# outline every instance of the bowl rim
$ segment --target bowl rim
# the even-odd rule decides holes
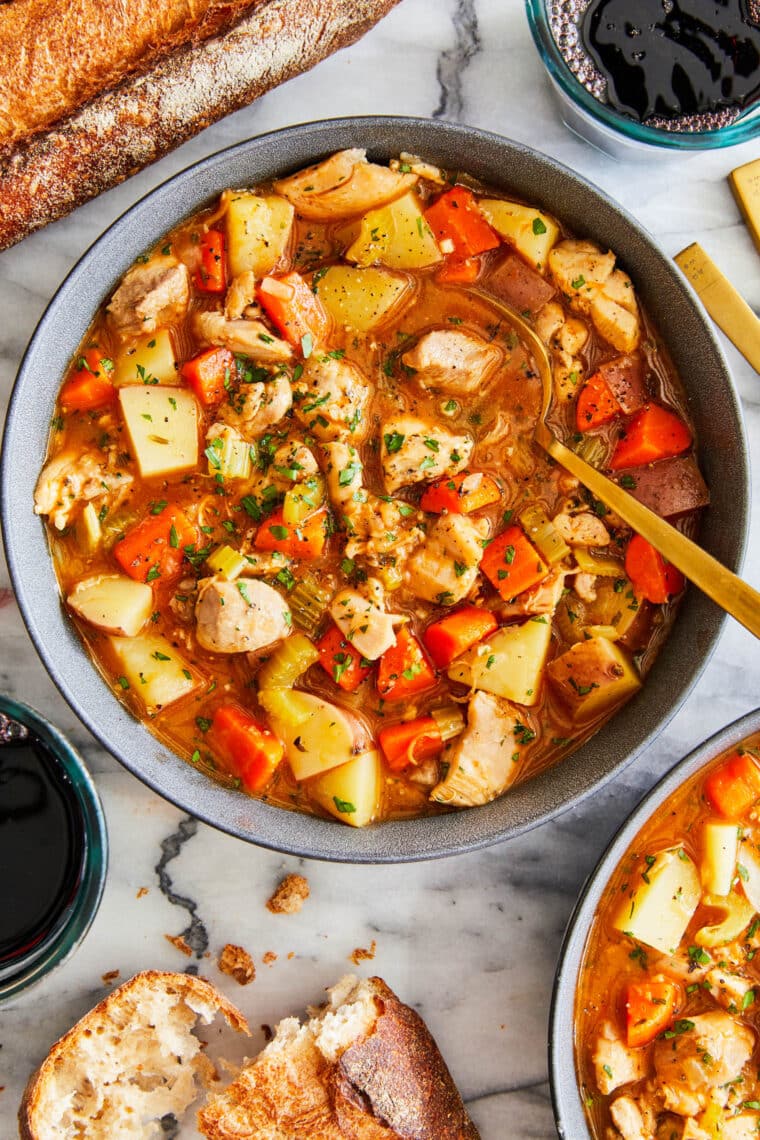
[[[678,661],[679,674],[656,717],[651,691],[647,706],[636,705],[637,697],[606,726],[603,771],[591,777],[587,770],[594,738],[560,764],[515,788],[509,795],[477,809],[356,829],[314,816],[286,811],[220,787],[169,751],[121,705],[87,657],[88,670],[71,669],[84,652],[65,615],[54,578],[54,605],[37,579],[51,580],[46,538],[40,546],[44,524],[29,511],[29,487],[14,479],[14,463],[29,450],[25,417],[39,415],[32,399],[36,371],[45,360],[46,338],[69,336],[81,285],[88,296],[88,276],[99,277],[102,293],[89,310],[81,341],[93,311],[140,252],[229,183],[238,166],[257,166],[250,181],[262,180],[262,167],[273,173],[296,168],[343,147],[365,145],[373,154],[386,156],[417,145],[428,155],[453,147],[470,168],[488,166],[492,183],[510,185],[509,173],[493,177],[513,158],[525,164],[531,179],[559,180],[564,190],[592,198],[596,211],[611,223],[622,224],[632,253],[642,248],[668,281],[669,298],[698,322],[699,332],[722,378],[732,437],[730,456],[741,484],[732,495],[733,527],[727,564],[738,570],[747,545],[749,517],[749,472],[747,443],[740,404],[727,363],[696,293],[643,227],[627,211],[583,177],[539,151],[490,132],[433,119],[392,116],[358,116],[303,123],[249,139],[204,158],[172,176],[137,201],[92,243],[63,281],[42,316],[22,360],[7,415],[0,466],[0,512],[9,568],[22,616],[39,655],[60,692],[100,743],[154,791],[211,825],[266,848],[325,860],[366,863],[418,861],[479,849],[524,832],[565,811],[611,779],[653,742],[686,698],[714,650],[726,618],[690,591],[682,610],[699,615],[700,655],[690,642],[688,660]],[[623,748],[621,719],[635,705],[638,744]],[[668,652],[687,616],[683,611],[653,669]],[[606,757],[610,751],[616,758],[609,768]],[[60,314],[69,311],[70,320],[64,325]],[[542,197],[531,183],[534,200]],[[30,547],[40,556],[30,560]]]
[[[546,12],[546,0],[526,0],[527,19],[537,49],[551,79],[578,110],[584,112],[601,127],[628,141],[671,151],[694,151],[723,148],[747,142],[760,135],[760,105],[756,104],[722,128],[699,131],[669,131],[648,126],[624,115],[594,97],[579,81],[566,62],[553,36]]]
[[[576,985],[590,926],[609,879],[639,831],[659,807],[684,783],[720,754],[760,730],[760,707],[721,728],[677,762],[641,799],[616,832],[585,881],[567,924],[560,949],[550,1004],[548,1041],[549,1078],[554,1116],[560,1140],[591,1140],[576,1076],[575,1060],[574,1005]],[[568,1057],[573,1058],[569,1067],[567,1061]]]

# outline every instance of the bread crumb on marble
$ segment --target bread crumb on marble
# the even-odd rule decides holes
[[[267,902],[266,905],[270,912],[277,914],[290,914],[299,913],[310,893],[308,880],[304,876],[297,874],[289,874],[282,881]]]
[[[373,939],[369,948],[365,948],[357,947],[349,956],[349,960],[357,966],[363,961],[373,960],[375,956],[377,947],[376,940]]]
[[[166,940],[172,944],[175,948],[188,957],[192,955],[192,950],[191,948],[182,936],[178,936],[166,934],[165,935]]]
[[[223,948],[218,958],[217,965],[221,972],[232,977],[241,985],[247,985],[255,979],[256,975],[255,965],[251,956],[243,947],[229,943]]]

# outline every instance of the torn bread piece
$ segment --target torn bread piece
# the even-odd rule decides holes
[[[329,991],[329,1001],[303,1024],[293,1017],[279,1023],[274,1038],[225,1091],[212,1097],[198,1115],[200,1132],[210,1140],[300,1140],[309,1137],[326,1140],[478,1140],[478,1134],[429,1031],[417,1013],[403,1004],[380,978],[360,980],[348,975]]]
[[[208,1083],[216,1078],[214,1066],[202,1051],[201,1041],[192,1032],[199,1021],[208,1024],[220,1013],[232,1028],[250,1035],[246,1019],[211,983],[190,975],[146,970],[113,991],[58,1041],[28,1083],[19,1113],[19,1129],[22,1140],[72,1140],[86,1136],[90,1140],[140,1140],[164,1134],[158,1122],[169,1113],[179,1118]]]

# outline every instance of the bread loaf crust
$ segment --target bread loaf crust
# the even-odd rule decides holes
[[[0,6],[0,56],[4,62],[0,74],[0,154],[6,153],[9,146],[57,121],[105,89],[110,88],[134,72],[144,72],[161,57],[174,49],[221,33],[262,0],[109,0],[108,4],[92,0],[67,0],[63,18],[60,4],[49,0],[15,0]]]
[[[86,1031],[100,1019],[119,1009],[126,996],[139,1000],[140,993],[155,988],[173,991],[184,997],[192,997],[216,1009],[235,1030],[250,1035],[248,1023],[240,1012],[213,984],[202,978],[185,974],[148,970],[137,975],[110,993],[54,1044],[44,1061],[28,1080],[19,1110],[19,1133],[21,1140],[43,1140],[35,1126],[35,1116],[46,1080],[50,1079],[67,1052]]]
[[[10,155],[0,158],[0,249],[6,248],[151,163],[225,115],[244,106],[272,87],[310,68],[331,53],[355,41],[397,4],[399,0],[261,0],[224,35],[179,48],[155,64],[147,75],[138,74],[103,93],[61,123],[16,146]]]

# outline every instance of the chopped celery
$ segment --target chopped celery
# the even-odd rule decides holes
[[[294,621],[307,633],[313,636],[316,632],[323,619],[332,596],[332,592],[321,586],[312,577],[308,576],[300,580],[294,587],[288,599]]]
[[[576,546],[573,551],[577,565],[583,572],[599,576],[620,579],[625,578],[625,570],[622,561],[605,554],[592,554],[587,547]]]
[[[437,708],[431,709],[430,714],[437,724],[441,739],[445,742],[461,734],[465,726],[464,716],[461,707],[454,705],[448,705]]]
[[[322,506],[325,496],[324,479],[319,475],[314,475],[301,482],[297,483],[285,493],[283,507],[283,522],[287,525],[297,525],[302,522]]]
[[[570,554],[570,548],[556,529],[544,508],[538,504],[533,504],[523,509],[518,516],[521,526],[538,551],[548,563],[555,564],[559,562]]]
[[[400,569],[394,565],[386,565],[378,568],[377,572],[377,576],[382,583],[386,591],[391,592],[399,588],[403,582],[403,575]]]
[[[260,691],[272,689],[286,689],[292,687],[300,677],[319,657],[319,653],[309,639],[303,633],[295,633],[280,643],[258,673],[258,685]]]
[[[217,548],[206,560],[208,567],[215,573],[219,574],[228,581],[236,579],[247,566],[247,560],[240,552],[225,544]]]
[[[237,434],[234,429],[226,428],[210,440],[205,452],[207,458],[209,475],[219,475],[226,479],[249,479],[251,474],[251,445]]]
[[[77,535],[81,544],[87,552],[94,553],[102,541],[102,529],[99,517],[92,503],[87,503],[82,513],[81,519],[82,525],[81,530],[78,530]]]
[[[609,446],[600,436],[591,434],[584,434],[582,439],[578,441],[573,449],[579,457],[586,461],[589,465],[597,469],[601,469],[606,466],[606,461],[610,450]]]

